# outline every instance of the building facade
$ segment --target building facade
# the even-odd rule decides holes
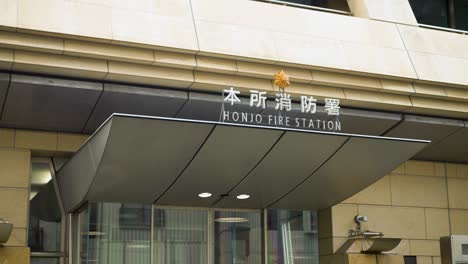
[[[0,216],[14,225],[10,237],[0,249],[0,263],[194,263],[423,263],[441,264],[440,237],[452,235],[468,235],[468,3],[462,0],[436,1],[398,0],[263,1],[249,0],[148,0],[128,1],[106,0],[0,0]],[[384,252],[364,253],[379,237],[351,240],[349,230],[356,230],[355,216],[367,216],[363,229],[384,233],[383,238],[401,239],[396,247]],[[272,76],[283,69],[291,83],[281,91]],[[277,106],[287,92],[292,124]],[[252,94],[266,96],[263,108],[252,105]],[[339,115],[330,112],[330,99],[339,102]],[[240,102],[226,100],[234,89]],[[305,110],[315,115],[312,123]]]

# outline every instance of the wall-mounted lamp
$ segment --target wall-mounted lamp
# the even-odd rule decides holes
[[[385,233],[381,232],[376,232],[362,229],[362,223],[368,222],[368,217],[366,216],[360,215],[356,215],[354,219],[355,223],[356,221],[356,226],[355,230],[349,230],[349,236],[352,237],[368,237],[366,238],[375,237],[383,237]]]
[[[354,220],[356,220],[354,221],[358,224],[364,223],[362,222],[367,222],[368,220],[367,216],[360,215],[356,215]]]
[[[0,218],[0,244],[3,244],[7,242],[8,241],[11,234],[13,228],[13,224],[10,223],[2,218]]]

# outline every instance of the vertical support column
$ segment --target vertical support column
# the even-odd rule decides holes
[[[455,29],[456,27],[455,15],[454,4],[454,0],[447,0],[448,17],[449,21],[449,27]]]
[[[154,204],[152,205],[151,206],[151,219],[150,236],[150,264],[153,264],[154,262],[154,226],[154,206],[155,208]]]
[[[357,17],[367,18],[372,19],[385,21],[397,23],[414,25],[418,25],[415,16],[408,0],[381,0],[377,1],[373,0],[347,0],[352,14]]]
[[[0,131],[1,146],[0,151],[0,188],[0,217],[3,218],[13,224],[13,230],[7,242],[0,249],[0,262],[5,263],[28,264],[30,261],[30,251],[27,245],[28,212],[29,200],[29,181],[31,166],[30,157],[31,155],[29,150],[9,148],[13,146],[13,142],[7,142],[10,137],[13,141],[14,130],[2,129]]]

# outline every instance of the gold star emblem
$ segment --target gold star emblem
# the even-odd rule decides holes
[[[286,73],[282,70],[281,70],[275,74],[274,77],[274,84],[279,87],[279,88],[284,90],[284,89],[290,85],[290,83],[289,76],[285,74]]]

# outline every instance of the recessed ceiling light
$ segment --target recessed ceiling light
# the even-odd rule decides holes
[[[241,200],[250,198],[250,195],[246,194],[241,194],[237,196],[237,199],[241,199]]]
[[[206,192],[204,192],[197,195],[202,198],[207,198],[212,196],[212,193]]]

